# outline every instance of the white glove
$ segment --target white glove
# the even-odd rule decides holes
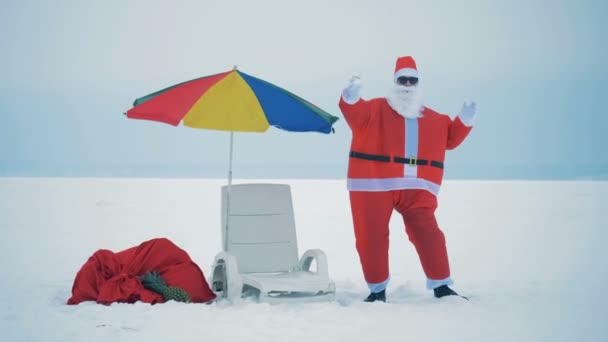
[[[353,104],[359,101],[360,97],[361,86],[361,82],[359,76],[354,75],[356,76],[352,76],[348,83],[342,92],[342,97],[345,102],[349,104]]]
[[[469,104],[468,105],[467,102],[464,102],[460,113],[458,116],[465,126],[472,127],[474,123],[476,116],[476,103],[472,102]]]

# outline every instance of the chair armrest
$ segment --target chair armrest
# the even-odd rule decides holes
[[[237,260],[234,256],[226,252],[221,252],[216,255],[212,268],[212,287],[215,291],[215,284],[219,282],[222,284],[222,291],[224,296],[229,300],[233,302],[241,297],[243,282],[238,270]]]
[[[311,268],[312,261],[316,261],[317,267],[317,274],[328,276],[328,267],[327,258],[325,254],[322,250],[318,249],[312,249],[305,252],[300,259],[299,265],[301,270],[306,271],[310,271],[310,266]]]

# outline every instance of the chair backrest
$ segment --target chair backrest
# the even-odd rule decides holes
[[[222,242],[225,250],[236,257],[238,263],[239,273],[266,273],[292,271],[298,264],[298,254],[295,224],[291,194],[289,185],[281,184],[238,184],[231,186],[229,191],[228,186],[222,186]],[[230,207],[228,225],[228,230],[226,230],[226,218],[228,201]]]

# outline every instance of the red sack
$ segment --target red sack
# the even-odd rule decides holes
[[[211,291],[201,270],[190,258],[187,253],[165,238],[160,238],[147,241],[139,245],[117,253],[102,249],[94,253],[82,267],[76,276],[72,290],[72,296],[67,303],[71,305],[80,303],[84,301],[95,301],[99,303],[108,305],[115,302],[130,303],[141,301],[154,304],[164,302],[164,298],[159,294],[144,288],[142,284],[136,277],[144,274],[149,271],[158,271],[169,287],[173,286],[181,288],[189,294],[192,303],[204,303],[215,299],[215,294]]]

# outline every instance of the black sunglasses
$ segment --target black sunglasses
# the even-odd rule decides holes
[[[409,81],[410,84],[412,85],[416,85],[418,82],[418,78],[416,77],[408,77],[402,76],[397,78],[397,83],[404,85]]]

